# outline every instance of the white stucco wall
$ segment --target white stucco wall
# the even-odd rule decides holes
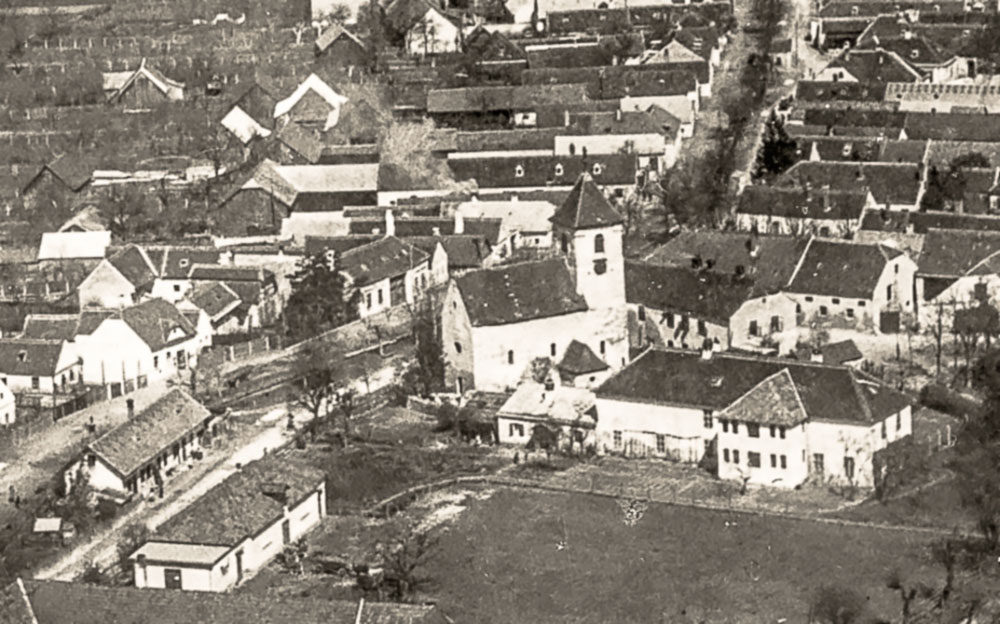
[[[77,336],[76,342],[84,361],[83,373],[85,382],[89,384],[102,385],[113,383],[123,383],[127,379],[134,380],[140,375],[152,375],[154,371],[152,363],[152,355],[148,347],[124,321],[116,319],[106,319],[92,334]]]
[[[151,291],[151,296],[163,299],[171,303],[177,303],[187,296],[193,285],[192,281],[185,279],[163,279],[157,278],[154,282]]]
[[[598,418],[595,432],[598,453],[622,453],[634,455],[659,456],[690,463],[700,461],[706,450],[706,443],[715,437],[715,423],[710,427],[706,427],[705,412],[702,408],[652,404],[598,396],[596,401]],[[657,434],[664,436],[665,452],[659,453],[657,447]],[[615,444],[615,431],[621,432],[621,444]]]
[[[805,424],[785,428],[785,438],[781,439],[781,428],[776,426],[772,438],[770,425],[759,425],[759,437],[750,437],[747,423],[739,422],[735,434],[731,423],[727,423],[724,431],[720,424],[717,449],[718,473],[721,479],[741,481],[749,476],[749,483],[781,487],[793,487],[805,481],[809,473],[808,462],[802,457],[807,445]],[[749,462],[749,452],[760,453],[760,467],[750,467]],[[786,468],[781,467],[781,457],[784,456]],[[773,454],[776,466],[770,466]],[[739,452],[738,462],[734,450]]]
[[[116,269],[105,259],[81,282],[78,288],[79,303],[81,307],[90,307],[94,306],[111,308],[132,305],[135,291],[134,286]]]

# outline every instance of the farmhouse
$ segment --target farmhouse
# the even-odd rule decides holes
[[[0,383],[16,395],[57,395],[71,392],[83,383],[83,362],[78,354],[76,346],[61,339],[3,338],[0,342]]]
[[[142,296],[149,293],[156,278],[157,272],[146,252],[140,246],[129,245],[101,261],[77,288],[81,308],[97,306],[98,307],[113,308],[137,303]]]
[[[324,131],[337,125],[342,106],[347,102],[347,98],[341,95],[315,74],[310,74],[303,82],[299,84],[291,95],[275,103],[273,117],[277,124],[297,123],[309,128]]]
[[[746,187],[740,197],[736,215],[737,226],[744,231],[773,234],[813,235],[842,238],[848,237],[859,228],[865,208],[875,203],[868,192],[835,190],[828,187],[812,188],[778,188],[754,185]]]
[[[161,525],[150,539],[131,555],[135,587],[220,592],[229,590],[264,566],[290,544],[301,538],[318,524],[326,514],[326,487],[324,473],[286,452],[253,462],[228,477],[187,508]]]
[[[170,79],[148,65],[144,57],[135,71],[103,73],[103,87],[108,101],[112,103],[121,103],[131,109],[148,109],[165,102],[184,100],[184,84]]]
[[[559,447],[583,449],[595,445],[594,434],[596,422],[596,412],[593,392],[587,389],[561,385],[555,371],[549,371],[549,377],[542,383],[531,380],[522,382],[496,414],[499,443],[525,445],[535,437],[536,428],[542,428],[556,440]]]
[[[359,315],[363,318],[403,303],[412,304],[421,297],[432,284],[431,256],[418,247],[408,244],[393,236],[387,236],[379,240],[354,248],[340,255],[335,261],[337,270],[345,276],[347,289],[357,290]],[[447,266],[446,256],[443,263]]]
[[[919,258],[916,279],[916,299],[919,322],[924,327],[933,327],[940,317],[945,326],[951,327],[956,311],[977,306],[980,302],[995,306],[1000,294],[1000,266],[997,261],[1000,250],[1000,232],[990,231],[951,230],[932,228],[927,230]]]

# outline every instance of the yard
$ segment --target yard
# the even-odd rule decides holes
[[[840,583],[866,593],[875,612],[899,617],[897,597],[885,587],[885,575],[895,566],[909,579],[920,578],[939,583],[942,572],[933,566],[926,551],[927,536],[658,505],[650,505],[636,526],[627,526],[617,500],[602,497],[501,489],[487,500],[475,501],[442,536],[438,552],[427,571],[432,580],[428,590],[454,621],[499,623],[533,621],[556,622],[755,622],[804,621],[812,594],[823,584]]]

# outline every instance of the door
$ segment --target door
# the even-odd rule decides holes
[[[897,311],[883,311],[880,316],[880,331],[883,333],[898,333],[900,328],[900,313]]]
[[[283,544],[289,544],[291,540],[290,535],[290,521],[287,519],[282,522],[282,534]]]
[[[241,581],[243,577],[243,551],[239,551],[235,554],[236,564],[237,584]]]
[[[818,453],[813,455],[813,471],[815,474],[820,476],[824,475],[824,457],[822,453]]]
[[[170,568],[164,570],[164,581],[166,589],[182,589],[182,577],[180,569],[168,569]]]

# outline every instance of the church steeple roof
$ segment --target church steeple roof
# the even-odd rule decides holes
[[[561,206],[556,211],[550,219],[552,223],[558,226],[575,229],[582,229],[607,227],[623,223],[623,218],[615,209],[597,186],[589,174],[583,172]]]

